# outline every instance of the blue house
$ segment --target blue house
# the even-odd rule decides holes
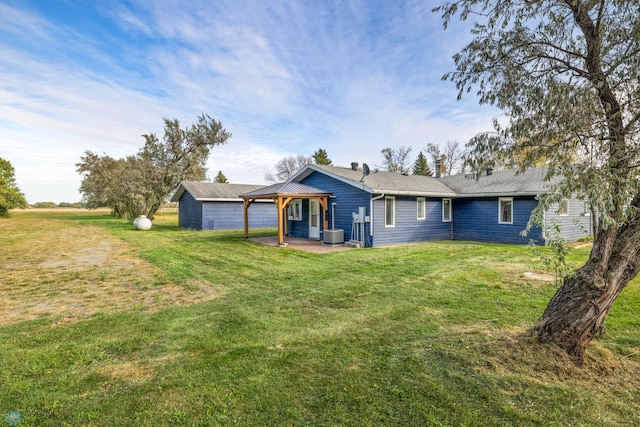
[[[307,165],[286,182],[305,186],[299,198],[295,191],[280,193],[278,201],[271,192],[258,190],[241,195],[245,201],[245,215],[251,215],[247,202],[269,198],[275,201],[283,226],[279,227],[281,235],[322,240],[334,243],[336,230],[340,230],[346,242],[354,242],[361,246],[373,247],[436,240],[462,240],[524,244],[532,240],[541,245],[546,241],[545,231],[539,228],[531,229],[527,236],[520,235],[526,227],[532,210],[538,205],[537,196],[550,190],[550,184],[544,180],[544,169],[534,169],[518,174],[513,171],[493,172],[476,180],[468,179],[461,175],[438,178],[376,171],[366,173],[355,164],[350,168],[316,165]],[[558,206],[553,206],[544,213],[546,228],[554,224],[560,225],[560,237],[570,241],[588,235],[591,229],[590,218],[582,201],[573,198]]]
[[[178,222],[180,227],[198,230],[242,229],[244,225],[243,214],[243,203],[239,196],[244,193],[264,187],[259,185],[227,184],[208,182],[182,181],[171,197],[171,202],[178,202]],[[277,227],[277,212],[274,204],[269,201],[261,201],[253,206],[248,219],[248,223],[250,228]]]

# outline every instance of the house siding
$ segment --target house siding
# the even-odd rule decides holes
[[[244,229],[244,209],[242,200],[238,202],[226,201],[207,201],[202,203],[202,230]],[[249,221],[249,228],[277,227],[277,211],[274,202],[254,202],[248,207]]]
[[[244,212],[242,200],[236,201],[198,201],[186,190],[179,199],[178,218],[178,223],[180,227],[197,230],[207,230],[240,229],[244,228]],[[254,202],[249,208],[249,228],[258,228],[277,227],[277,217],[275,204],[271,202]]]
[[[559,204],[553,204],[549,209],[545,211],[545,227],[552,232],[557,234],[554,229],[556,225],[560,227],[559,237],[567,241],[575,241],[583,237],[591,235],[592,229],[590,212],[585,206],[585,202],[572,197],[568,202],[568,216],[560,216],[558,213]]]
[[[442,222],[442,203],[440,198],[426,198],[426,219],[417,219],[417,197],[403,196],[395,196],[395,227],[385,227],[385,203],[384,198],[374,201],[374,235],[372,240],[373,246],[383,246],[439,240],[450,240],[452,236],[452,227],[451,222]]]
[[[366,215],[370,215],[369,209],[370,193],[328,176],[315,171],[301,181],[302,184],[308,185],[322,190],[332,194],[334,196],[329,198],[328,220],[330,228],[339,229],[344,229],[345,240],[349,240],[352,234],[353,213],[359,213],[359,207],[366,207]],[[302,221],[289,221],[289,231],[291,236],[308,238],[309,210],[309,203],[306,199],[303,203],[303,216]],[[334,216],[335,224],[331,224],[331,203],[337,203],[334,209]],[[364,234],[368,235],[368,225]],[[321,207],[321,215],[325,215]],[[323,221],[320,222],[322,227]]]
[[[513,197],[513,207],[512,224],[503,224],[498,222],[499,212],[499,197],[492,198],[465,198],[453,199],[452,203],[453,227],[453,240],[488,242],[526,244],[532,239],[538,244],[545,244],[541,231],[538,227],[531,230],[526,237],[520,233],[525,230],[532,211],[539,203],[532,197]]]
[[[179,200],[178,217],[178,223],[180,227],[198,230],[202,230],[202,202],[198,201],[186,190],[181,196]]]

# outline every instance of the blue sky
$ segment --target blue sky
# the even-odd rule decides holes
[[[490,130],[492,118],[500,116],[497,110],[479,105],[472,93],[458,102],[455,84],[441,81],[442,74],[455,68],[451,56],[469,41],[468,23],[456,23],[444,31],[439,16],[430,10],[440,2],[393,0],[332,1],[328,0],[257,1],[231,0],[188,1],[0,0],[0,155],[15,167],[17,184],[29,201],[74,202],[80,200],[79,187],[81,179],[74,167],[86,150],[117,157],[135,154],[143,144],[142,134],[163,132],[162,117],[179,119],[183,126],[192,124],[202,112],[220,120],[233,135],[227,145],[213,148],[208,164],[210,178],[220,169],[232,183],[265,183],[264,176],[285,155],[310,154],[323,147],[336,165],[348,165],[353,161],[377,166],[382,160],[380,150],[385,147],[411,146],[413,158],[430,142],[443,145],[448,139],[465,142],[476,133]]]

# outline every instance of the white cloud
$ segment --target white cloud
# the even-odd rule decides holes
[[[96,31],[34,11],[0,4],[0,43],[0,123],[7,131],[0,135],[0,157],[8,157],[16,169],[17,180],[30,201],[71,201],[69,194],[76,194],[81,180],[74,167],[85,149],[118,157],[135,153],[142,145],[141,133],[162,133],[162,117],[177,118],[186,126],[204,112],[219,120],[234,135],[227,145],[213,148],[209,164],[211,177],[220,169],[234,183],[259,183],[281,157],[297,154],[310,155],[319,148],[325,148],[335,164],[347,165],[352,161],[379,164],[381,147],[413,146],[415,154],[428,143],[455,139],[464,142],[478,131],[488,129],[496,110],[478,107],[473,97],[457,102],[454,84],[440,81],[441,74],[454,67],[450,56],[466,42],[468,23],[443,33],[438,18],[423,1],[383,2],[289,2],[237,1],[148,2],[142,0],[125,4],[117,1],[91,11]]]

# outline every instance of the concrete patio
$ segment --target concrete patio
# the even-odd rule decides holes
[[[289,237],[285,237],[285,241],[286,247],[309,252],[320,253],[326,253],[344,251],[351,249],[353,249],[344,245],[326,245],[321,241]],[[278,246],[278,236],[266,236],[264,237],[258,237],[250,238],[248,240],[272,246]]]

